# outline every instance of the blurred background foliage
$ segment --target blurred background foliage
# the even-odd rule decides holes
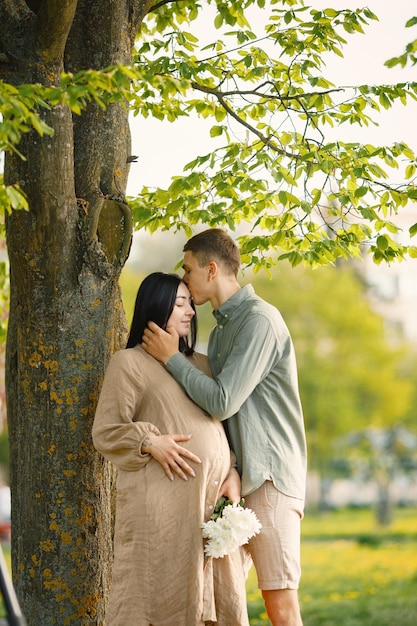
[[[313,269],[281,263],[269,273],[246,270],[241,276],[241,283],[252,282],[257,292],[280,310],[291,332],[297,353],[300,389],[304,408],[309,452],[309,472],[319,477],[318,501],[307,500],[307,513],[302,525],[302,579],[300,597],[304,626],[389,626],[396,621],[405,626],[411,626],[415,622],[417,569],[416,499],[398,503],[390,500],[393,482],[400,477],[409,476],[411,486],[417,482],[417,432],[415,414],[417,402],[417,348],[409,341],[388,341],[384,326],[384,320],[372,310],[361,270],[353,263],[339,263],[334,266]],[[135,244],[120,280],[127,318],[131,321],[137,289],[145,276],[152,271],[180,271],[183,237],[159,234]],[[370,506],[335,506],[329,497],[329,488],[339,478],[350,480],[353,489],[361,490],[368,480],[378,483],[377,498]],[[251,626],[269,626],[253,568],[247,582],[248,609]],[[198,307],[199,333],[199,350],[205,351],[210,329],[215,325],[210,305]],[[0,435],[0,462],[6,482],[8,475],[8,441],[6,424]],[[1,318],[7,321],[7,282],[5,278]]]
[[[360,266],[354,262],[339,262],[334,265],[313,269],[303,266],[291,267],[289,263],[282,261],[269,271],[254,272],[246,268],[239,278],[242,284],[252,282],[257,293],[279,309],[288,325],[296,348],[300,390],[304,409],[309,453],[309,472],[315,475],[319,486],[315,504],[322,510],[330,506],[328,496],[333,481],[339,478],[376,482],[378,496],[376,504],[377,521],[384,525],[392,521],[392,506],[389,495],[393,482],[399,476],[407,475],[411,481],[417,482],[417,430],[416,423],[417,387],[417,348],[414,343],[404,340],[392,342],[387,338],[383,318],[372,310]],[[182,276],[181,266],[183,237],[160,233],[134,242],[130,259],[123,271],[120,281],[127,318],[130,325],[138,287],[145,276],[154,271],[176,271]],[[198,349],[205,352],[210,331],[214,324],[210,304],[198,307],[199,340]],[[8,475],[7,427],[6,422],[0,437],[0,461],[5,481]],[[4,340],[7,318],[8,284],[5,271],[0,288]]]
[[[278,266],[255,274],[248,268],[241,275],[241,283],[252,282],[257,293],[279,309],[288,325],[296,348],[300,391],[304,408],[309,454],[309,471],[317,476],[319,484],[318,507],[328,507],[328,493],[333,481],[340,477],[372,481],[377,483],[378,500],[376,504],[377,518],[381,524],[388,523],[392,517],[389,493],[395,478],[405,474],[415,480],[417,473],[416,407],[417,401],[417,346],[405,339],[392,342],[387,337],[383,318],[372,310],[360,266],[353,262],[339,262],[334,265],[313,269],[301,266],[293,267],[281,261]],[[181,252],[184,237],[155,236],[141,242],[139,256],[133,251],[131,259],[122,273],[121,284],[127,315],[130,322],[137,290],[143,277],[153,271],[177,271],[181,275]],[[204,352],[214,320],[209,304],[198,307],[199,349]],[[381,447],[382,438],[387,443],[385,448]]]
[[[318,477],[319,488],[316,501],[308,494],[306,514],[302,524],[302,577],[299,593],[304,626],[389,626],[396,622],[409,626],[415,624],[417,571],[416,488],[404,502],[391,497],[398,480],[417,488],[416,410],[417,402],[417,347],[406,339],[393,342],[388,336],[383,318],[372,310],[361,267],[351,262],[313,269],[281,263],[268,274],[264,271],[254,274],[248,269],[241,276],[241,283],[252,282],[257,292],[280,310],[291,332],[297,353],[300,390],[304,407],[309,455],[309,473]],[[130,322],[137,290],[142,279],[152,271],[180,271],[183,237],[161,233],[147,238],[133,248],[131,258],[122,274],[121,283],[126,312]],[[261,594],[257,587],[256,574],[252,567],[247,583],[248,612],[251,626],[269,626]],[[214,321],[210,305],[198,306],[199,347],[204,352]],[[329,492],[333,484],[338,489],[338,478],[350,483],[353,498],[350,504],[341,506],[334,503]],[[376,484],[373,501],[365,505],[351,503],[370,482]]]

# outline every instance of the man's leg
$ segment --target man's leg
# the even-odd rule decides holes
[[[262,592],[265,604],[266,611],[273,626],[302,626],[298,596],[298,586],[301,572],[300,563],[300,522],[303,515],[303,501],[283,494],[274,487],[271,481],[266,481],[260,488],[245,497],[246,506],[254,511],[262,525],[260,533],[250,540],[248,547],[258,576],[258,585]]]
[[[299,605],[297,590],[289,589],[279,589],[277,590],[262,590],[262,595],[264,600],[266,611],[272,626],[302,626],[302,622]]]

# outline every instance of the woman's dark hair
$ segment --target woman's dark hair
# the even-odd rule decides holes
[[[177,295],[179,285],[184,282],[177,274],[159,272],[155,272],[147,276],[140,285],[136,298],[135,307],[128,340],[125,348],[131,348],[142,342],[144,331],[150,321],[152,321],[162,328],[165,329],[174,307]],[[197,324],[196,315],[191,319],[190,332],[190,337],[181,337],[179,340],[179,350],[185,354],[190,355],[194,352],[197,333]],[[192,308],[195,310],[193,303]]]

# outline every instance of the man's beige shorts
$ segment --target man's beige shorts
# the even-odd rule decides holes
[[[247,547],[253,561],[257,574],[259,588],[264,590],[285,589],[298,589],[301,572],[300,559],[300,523],[303,516],[304,501],[299,499],[287,496],[276,489],[271,481],[266,481],[260,488],[245,497],[245,506],[254,511],[262,525],[260,533],[250,540]]]

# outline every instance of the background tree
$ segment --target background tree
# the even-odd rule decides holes
[[[374,16],[370,10],[308,9],[302,0],[263,0],[156,3],[144,0],[6,0],[0,4],[0,91],[2,102],[1,146],[6,150],[2,203],[10,208],[6,225],[11,278],[10,317],[7,354],[7,387],[10,442],[13,531],[12,557],[14,581],[29,624],[100,624],[103,620],[111,554],[110,469],[92,449],[90,431],[101,380],[110,354],[124,343],[125,326],[117,280],[129,251],[132,219],[125,195],[130,153],[128,104],[136,114],[173,120],[192,111],[215,118],[211,136],[227,139],[227,145],[195,159],[167,190],[145,190],[131,203],[136,227],[189,229],[198,222],[232,228],[244,219],[257,226],[255,237],[242,239],[244,261],[271,264],[267,248],[278,248],[294,265],[303,260],[314,265],[358,253],[367,241],[376,261],[396,259],[416,249],[395,241],[396,226],[388,217],[417,195],[414,187],[415,155],[404,142],[385,147],[326,141],[325,126],[349,123],[368,124],[376,110],[415,97],[416,85],[364,86],[341,91],[322,76],[324,53],[341,54],[345,33],[360,32]],[[199,51],[197,37],[187,29],[207,6],[222,38]],[[383,168],[397,165],[405,163],[404,181],[393,187]],[[251,6],[265,19],[261,36],[248,24]],[[235,124],[246,131],[243,140],[234,140]]]
[[[392,500],[389,493],[394,479],[404,473],[415,474],[415,405],[417,356],[414,348],[405,339],[393,345],[387,340],[384,320],[371,309],[366,293],[366,287],[354,262],[313,270],[301,267],[293,268],[283,261],[267,275],[264,271],[256,274],[247,269],[240,280],[253,283],[256,292],[276,306],[282,313],[290,329],[296,349],[300,391],[304,409],[309,457],[309,471],[316,474],[320,481],[319,507],[325,509],[329,506],[329,490],[335,478],[356,476],[365,481],[375,481],[378,486],[378,501],[375,509],[377,523],[388,523],[392,516]],[[141,274],[150,254],[144,250],[136,266],[129,264],[122,273],[121,284],[126,310],[131,313]],[[199,338],[203,349],[214,321],[210,306],[198,307]],[[171,272],[179,254],[176,243],[172,255],[167,254],[167,243],[165,239],[152,242],[156,257],[163,257],[164,270]]]
[[[370,426],[348,434],[340,439],[338,443],[338,450],[343,456],[345,464],[349,469],[351,475],[366,481],[373,481],[377,484],[376,518],[379,525],[386,526],[392,522],[393,506],[391,488],[394,479],[408,475],[415,475],[417,467],[417,435],[400,424],[394,426],[383,428]]]
[[[309,453],[309,469],[318,473],[321,480],[321,503],[326,504],[326,492],[334,475],[334,460],[340,457],[339,440],[353,431],[362,431],[365,426],[382,429],[390,429],[405,421],[412,409],[412,399],[414,386],[415,354],[407,344],[392,346],[387,343],[382,318],[373,313],[365,296],[363,284],[350,266],[312,270],[304,268],[291,269],[284,263],[273,271],[274,290],[266,277],[256,276],[256,290],[279,308],[287,321],[296,347],[300,389],[304,410]]]

